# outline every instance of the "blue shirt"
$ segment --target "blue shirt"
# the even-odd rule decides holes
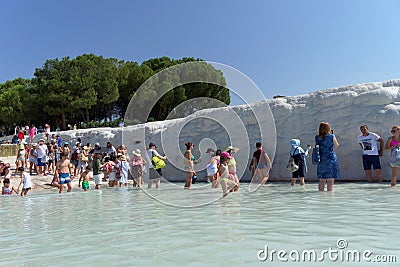
[[[57,143],[58,147],[62,147],[62,141],[61,137],[58,137],[57,139]]]

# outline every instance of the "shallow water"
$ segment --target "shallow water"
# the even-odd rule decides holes
[[[258,259],[258,251],[268,246],[268,250],[302,251],[312,249],[319,252],[330,247],[339,251],[354,250],[362,251],[369,250],[373,253],[370,259],[377,255],[395,255],[400,262],[400,223],[398,213],[400,206],[400,188],[392,188],[388,185],[353,183],[335,185],[335,192],[316,192],[317,184],[307,184],[305,188],[273,183],[254,192],[249,192],[246,183],[236,193],[197,208],[183,208],[163,204],[142,191],[123,188],[105,188],[101,191],[90,190],[87,194],[77,189],[72,193],[59,195],[55,192],[30,192],[27,198],[16,196],[0,197],[0,266],[184,266],[337,266],[341,265],[358,266],[365,264],[362,259],[357,263],[340,260],[330,260],[326,254],[323,261],[314,263],[308,261],[296,262],[289,259],[287,263],[270,257],[263,261]],[[214,197],[220,196],[222,190],[203,187],[199,190],[182,190],[183,184],[179,185],[180,191],[171,185],[164,183],[161,190],[151,189],[152,195],[174,204],[203,203]],[[337,239],[345,239],[348,245],[345,249],[338,249]],[[397,266],[396,263],[371,263],[367,266]]]

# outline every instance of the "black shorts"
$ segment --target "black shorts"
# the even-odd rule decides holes
[[[294,158],[294,163],[298,165],[299,167],[300,168],[296,171],[292,173],[292,178],[295,178],[304,177],[304,168],[305,170],[304,162],[300,154],[295,154],[293,158]]]
[[[305,165],[301,164],[299,165],[299,169],[296,171],[292,173],[292,178],[297,178],[304,177],[304,166]]]
[[[381,169],[380,160],[379,156],[377,155],[362,155],[363,163],[364,170],[371,170],[371,166],[372,168],[373,166],[374,170]]]

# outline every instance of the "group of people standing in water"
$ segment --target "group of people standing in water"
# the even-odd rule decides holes
[[[206,152],[210,157],[210,161],[206,167],[207,177],[213,188],[221,186],[223,195],[224,197],[230,192],[238,191],[240,185],[239,178],[237,174],[237,166],[235,155],[240,149],[229,145],[224,151],[208,148]],[[253,180],[261,184],[265,184],[267,181],[269,176],[269,172],[272,166],[271,161],[265,149],[263,149],[261,142],[257,142],[256,145],[257,150],[253,153],[253,158],[251,163],[253,176]],[[197,179],[197,174],[194,167],[199,161],[194,158],[193,151],[195,145],[191,142],[185,143],[186,149],[183,155],[184,157],[184,170],[186,173],[186,181],[183,189],[189,189]],[[166,160],[166,156],[162,156],[157,151],[154,143],[150,143],[147,153],[150,162],[149,165],[150,170],[149,179],[149,184],[148,188],[151,188],[152,181],[156,182],[156,187],[160,188],[160,179],[162,176],[162,167],[157,167],[154,161]]]
[[[391,132],[392,136],[387,139],[386,146],[382,139],[377,133],[370,132],[367,125],[361,125],[360,130],[361,133],[358,137],[358,143],[362,150],[362,160],[367,182],[372,182],[372,169],[374,169],[378,182],[382,182],[380,158],[383,154],[384,149],[390,151],[390,163],[392,175],[391,180],[391,186],[395,186],[397,181],[398,171],[400,167],[400,126],[397,125],[392,127]],[[341,178],[338,160],[334,149],[338,147],[339,144],[328,122],[322,122],[319,126],[318,135],[315,136],[315,145],[314,149],[318,149],[320,160],[317,164],[317,175],[319,179],[318,187],[319,191],[324,191],[327,184],[327,191],[333,191],[334,183],[334,179]],[[300,184],[304,186],[304,173],[307,172],[306,158],[311,151],[311,147],[309,144],[305,150],[300,147],[300,140],[296,139],[290,140],[291,147],[290,154],[294,159],[295,164],[300,168],[292,173],[292,186],[295,185],[297,179],[300,178]]]
[[[79,172],[74,174],[80,176],[79,185],[86,191],[89,187],[90,178],[95,179],[96,189],[101,189],[101,181],[108,181],[111,188],[115,185],[126,186],[130,176],[133,180],[134,186],[142,186],[147,167],[149,171],[148,189],[154,182],[159,189],[162,176],[162,169],[165,165],[166,156],[159,153],[155,144],[151,142],[146,153],[147,158],[142,156],[139,149],[134,150],[132,160],[128,157],[126,152],[127,148],[115,150],[108,142],[106,157],[98,143],[88,156],[93,155],[92,161]],[[400,126],[393,126],[391,130],[392,135],[387,139],[386,144],[378,134],[370,132],[367,125],[360,125],[361,133],[358,137],[358,143],[362,150],[362,160],[367,182],[372,182],[372,169],[374,169],[378,182],[382,182],[380,158],[383,154],[383,150],[389,150],[391,155],[390,164],[392,173],[391,186],[395,186],[400,166]],[[321,122],[315,140],[314,150],[318,148],[319,160],[317,164],[318,191],[333,191],[335,179],[341,178],[338,160],[335,151],[339,143],[328,122]],[[208,148],[206,152],[210,157],[210,161],[206,167],[207,177],[213,189],[221,186],[224,196],[239,189],[240,183],[237,173],[237,166],[235,155],[240,149],[229,145],[224,151]],[[269,177],[269,173],[272,168],[272,163],[261,142],[256,142],[256,149],[251,160],[249,169],[252,174],[252,183],[265,184]],[[313,150],[309,144],[306,149],[301,148],[299,139],[293,139],[289,141],[291,146],[290,155],[298,168],[292,172],[291,186],[294,186],[299,178],[301,186],[305,184],[305,174],[307,170],[306,159]],[[57,163],[54,177],[58,182],[59,191],[62,192],[64,184],[68,185],[68,191],[71,191],[72,163],[73,151],[78,151],[85,156],[79,148],[80,143],[78,142],[75,149],[71,151],[64,148]],[[195,159],[193,152],[195,145],[191,142],[185,143],[186,149],[183,154],[186,176],[185,189],[189,189],[198,177],[194,165],[200,161]],[[31,188],[31,180],[32,168],[29,173],[24,172],[24,160],[21,164],[17,164],[17,171],[21,176],[21,183],[24,196]],[[10,186],[10,179],[5,179],[1,194],[11,194],[20,190]],[[25,148],[21,143],[21,152]]]

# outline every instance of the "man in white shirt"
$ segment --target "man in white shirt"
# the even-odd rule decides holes
[[[149,149],[147,151],[148,160],[149,164],[149,177],[148,188],[151,188],[152,184],[152,182],[155,178],[156,186],[156,188],[160,188],[160,179],[162,176],[162,169],[155,169],[153,164],[152,161],[153,156],[155,156],[161,159],[166,160],[167,157],[165,156],[161,156],[156,150],[157,147],[156,146],[152,141],[149,145]]]
[[[44,139],[40,139],[39,142],[39,144],[37,150],[38,157],[37,160],[39,172],[40,175],[44,173],[44,175],[47,175],[47,165],[46,160],[48,149],[44,142],[46,141]]]
[[[371,167],[373,167],[375,171],[377,178],[378,182],[382,182],[380,161],[379,157],[383,155],[383,151],[384,143],[381,137],[373,132],[369,132],[368,125],[363,125],[359,127],[362,134],[358,136],[358,142],[363,151],[362,160],[363,158],[363,166],[365,171],[367,182],[372,182]],[[379,142],[379,147],[377,146]]]

